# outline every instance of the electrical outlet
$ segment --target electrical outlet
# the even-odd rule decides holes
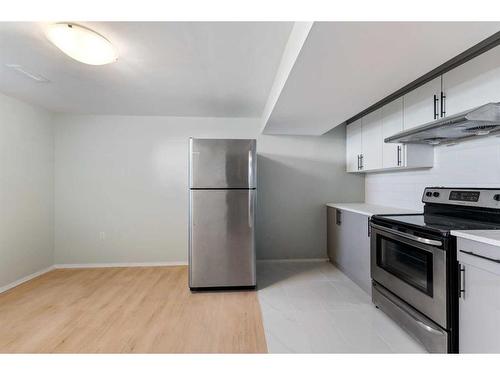
[[[99,237],[101,241],[102,240],[104,241],[106,238],[106,233],[102,231],[99,233]]]

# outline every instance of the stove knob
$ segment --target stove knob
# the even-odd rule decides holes
[[[437,198],[438,196],[439,198],[440,194],[439,192],[435,192],[434,191],[433,196]]]
[[[495,194],[493,198],[495,201],[500,201],[500,194]]]
[[[429,197],[433,196],[432,195],[432,192],[428,191],[427,193],[426,191],[426,196]]]

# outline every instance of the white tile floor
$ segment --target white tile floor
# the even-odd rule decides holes
[[[327,262],[259,262],[257,270],[259,288],[258,295],[261,306],[268,349],[270,353],[425,353],[425,349],[371,303],[370,297],[339,270]]]

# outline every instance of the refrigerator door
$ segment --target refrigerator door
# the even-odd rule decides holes
[[[256,190],[190,190],[190,222],[189,245],[189,283],[191,288],[220,287],[255,286],[256,280],[254,231],[255,225],[255,206]]]
[[[189,168],[190,188],[202,189],[205,188],[256,188],[256,175],[255,171],[256,163],[256,140],[252,139],[202,139],[190,138],[189,157],[190,162]]]

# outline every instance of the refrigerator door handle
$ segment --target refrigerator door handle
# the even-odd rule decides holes
[[[254,210],[253,200],[254,192],[253,190],[250,190],[248,196],[248,215],[249,227],[252,228],[253,226],[254,214],[253,210]]]
[[[248,183],[250,188],[254,187],[253,184],[253,152],[251,148],[248,152]]]

